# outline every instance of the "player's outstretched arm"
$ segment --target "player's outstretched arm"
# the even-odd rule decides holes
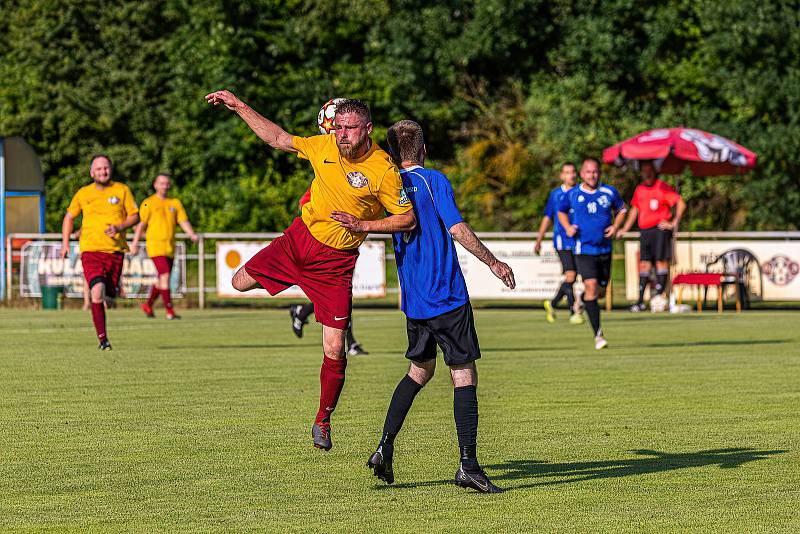
[[[210,93],[205,96],[206,101],[215,106],[222,104],[239,115],[257,136],[273,148],[287,152],[293,153],[297,152],[292,143],[293,136],[271,121],[261,115],[229,91],[221,90]]]
[[[628,213],[628,215],[624,225],[620,229],[617,233],[617,238],[620,238],[631,229],[638,215],[638,209],[634,206],[632,206]]]
[[[112,237],[117,233],[121,232],[130,228],[136,225],[140,222],[140,218],[138,213],[135,213],[128,216],[122,224],[116,225],[110,224],[104,232],[107,236]]]
[[[133,255],[137,255],[139,248],[139,243],[143,234],[144,234],[147,228],[147,223],[140,221],[136,226],[133,239],[130,248],[130,253]]]
[[[542,219],[539,228],[536,241],[534,248],[534,253],[539,256],[541,249],[541,245],[544,235],[546,231],[549,226],[551,220],[549,216],[545,215]]]
[[[74,226],[74,217],[71,213],[67,212],[62,223],[62,243],[60,253],[60,258],[65,258],[69,255],[70,243],[70,239]]]
[[[192,242],[196,243],[199,238],[195,232],[190,222],[187,220],[179,223],[180,226],[189,237]]]
[[[578,228],[569,221],[569,217],[567,213],[562,211],[558,212],[559,221],[564,229],[568,236],[573,237],[577,234]]]
[[[375,220],[361,220],[348,213],[337,211],[331,212],[331,218],[339,222],[341,226],[353,232],[360,233],[384,233],[407,232],[413,231],[416,227],[417,220],[412,210],[402,214],[390,215],[381,219]]]
[[[449,230],[454,239],[464,247],[468,251],[488,266],[489,266],[495,276],[501,280],[509,289],[514,289],[515,285],[515,279],[512,269],[505,263],[498,260],[479,239],[468,224],[462,221],[453,225]]]

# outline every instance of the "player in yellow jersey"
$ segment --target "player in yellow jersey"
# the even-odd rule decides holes
[[[170,175],[162,173],[157,176],[153,183],[156,193],[142,202],[140,213],[141,222],[137,226],[131,246],[131,254],[137,254],[142,234],[146,232],[146,248],[158,274],[157,282],[151,289],[148,300],[140,306],[148,318],[155,317],[152,307],[157,297],[161,295],[166,311],[166,319],[180,319],[175,313],[172,305],[169,280],[174,259],[176,226],[180,226],[193,242],[197,242],[198,238],[194,231],[180,199],[167,197],[171,184]]]
[[[112,180],[113,170],[110,158],[105,155],[96,155],[91,159],[90,174],[94,183],[83,187],[77,192],[70,203],[62,223],[62,240],[61,257],[66,258],[69,254],[70,235],[73,231],[75,218],[83,213],[79,245],[85,280],[90,289],[91,311],[101,350],[112,350],[107,336],[104,301],[106,296],[113,298],[118,294],[125,252],[129,249],[125,236],[126,230],[139,223],[138,209],[132,194],[128,187]]]
[[[315,305],[315,317],[323,326],[323,362],[320,375],[321,392],[319,410],[312,428],[313,446],[326,450],[331,449],[330,419],[344,384],[347,359],[344,352],[345,332],[352,310],[352,277],[360,245],[369,232],[389,233],[409,231],[415,228],[416,220],[409,201],[403,190],[399,173],[389,156],[370,139],[372,124],[369,108],[358,100],[345,100],[336,105],[335,134],[300,137],[292,135],[259,114],[230,92],[224,90],[206,94],[206,100],[213,105],[222,104],[239,115],[258,136],[273,148],[295,154],[311,163],[315,174],[311,187],[311,200],[303,206],[301,218],[297,218],[282,235],[248,261],[233,277],[232,285],[241,292],[262,287],[273,295],[297,284]],[[351,230],[341,225],[353,219],[349,213],[359,218],[361,223]]]

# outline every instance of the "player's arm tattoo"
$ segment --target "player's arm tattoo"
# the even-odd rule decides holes
[[[452,226],[449,230],[454,239],[477,258],[490,267],[498,262],[497,258],[488,249],[475,234],[471,228],[467,223],[462,221]]]

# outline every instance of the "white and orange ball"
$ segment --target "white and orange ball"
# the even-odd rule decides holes
[[[325,103],[321,108],[318,114],[318,126],[321,134],[328,134],[334,131],[334,121],[336,112],[336,108],[339,103],[346,99],[341,98],[334,98]]]

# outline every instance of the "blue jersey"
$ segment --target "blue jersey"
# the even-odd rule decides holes
[[[559,212],[571,213],[571,223],[579,228],[575,238],[574,253],[590,255],[610,254],[612,249],[612,241],[604,236],[605,229],[613,223],[615,213],[624,210],[624,203],[618,191],[612,186],[600,183],[594,191],[588,191],[581,185],[575,187],[563,196],[559,205]]]
[[[463,220],[455,202],[452,186],[445,175],[437,171],[417,166],[401,171],[403,187],[411,202],[417,221],[417,227],[411,232],[394,234],[393,239],[402,299],[402,311],[411,319],[428,319],[450,311],[467,303],[469,299],[465,281],[459,265],[455,245],[449,231],[451,227]]]
[[[562,226],[558,217],[559,206],[561,199],[569,190],[562,185],[550,191],[544,211],[544,215],[552,219],[554,223],[553,240],[554,246],[556,250],[572,250],[574,247],[574,239],[566,234],[564,227]],[[569,213],[570,221],[573,215]]]

